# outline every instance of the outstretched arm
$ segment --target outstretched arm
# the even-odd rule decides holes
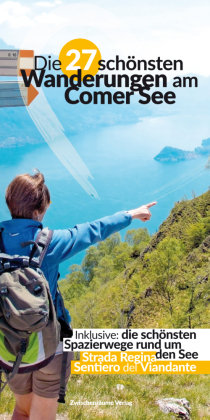
[[[156,202],[146,204],[133,210],[119,212],[111,216],[107,216],[89,223],[89,222],[77,225],[71,229],[55,230],[53,236],[52,241],[49,248],[47,257],[51,259],[52,264],[58,264],[63,261],[94,244],[105,239],[112,234],[126,227],[131,223],[132,219],[138,219],[144,222],[150,219],[151,215],[149,208],[156,204]]]

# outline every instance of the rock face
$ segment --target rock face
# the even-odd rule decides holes
[[[160,399],[156,401],[156,402],[159,407],[161,411],[167,414],[169,413],[173,413],[177,415],[177,418],[185,420],[190,420],[190,406],[189,401],[184,398],[180,399],[170,398],[166,398],[164,399]]]

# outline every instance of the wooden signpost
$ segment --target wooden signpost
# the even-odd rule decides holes
[[[21,76],[20,69],[24,69],[29,76],[31,70],[34,69],[34,50],[18,50],[0,49],[0,76],[6,77],[17,77]],[[29,106],[38,94],[38,91],[31,85],[27,88],[21,80],[11,81],[5,80],[0,82],[0,107],[10,107],[25,106]]]

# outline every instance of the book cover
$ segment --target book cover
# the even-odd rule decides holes
[[[5,201],[5,191],[10,182],[19,174],[42,172],[50,192],[51,202],[42,224],[54,230],[69,229],[111,216],[100,227],[100,233],[93,230],[85,245],[74,249],[70,258],[64,258],[60,266],[59,287],[70,315],[74,335],[62,343],[66,351],[74,350],[74,360],[71,364],[72,373],[67,386],[66,404],[58,406],[57,419],[147,420],[180,418],[188,420],[210,419],[209,379],[210,367],[209,357],[210,203],[210,100],[210,67],[208,50],[210,5],[207,0],[167,2],[159,0],[121,2],[49,0],[45,1],[0,0],[0,222],[11,217]],[[15,399],[7,386],[1,395],[0,406],[0,420],[11,418]],[[106,229],[113,221],[112,216],[119,212],[130,217],[129,223],[119,222],[110,235]],[[143,216],[134,212],[141,206],[145,206]]]

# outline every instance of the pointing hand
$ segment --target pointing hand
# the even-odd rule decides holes
[[[143,205],[135,209],[128,211],[128,212],[132,217],[134,219],[138,219],[144,222],[150,220],[151,216],[151,213],[149,209],[153,206],[157,204],[157,202],[156,201]]]

